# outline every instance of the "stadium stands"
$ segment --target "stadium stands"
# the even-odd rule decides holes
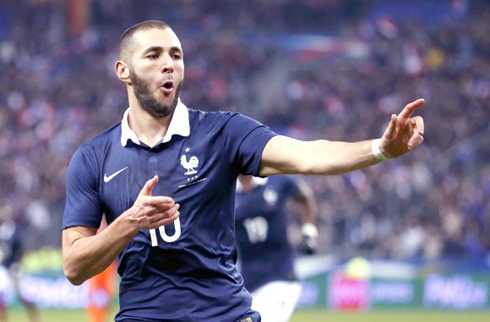
[[[292,0],[208,1],[82,1],[82,9],[73,10],[63,2],[44,0],[17,1],[7,0],[0,5],[0,169],[0,197],[15,206],[19,219],[29,225],[29,249],[60,244],[60,224],[64,202],[64,181],[69,158],[80,143],[120,120],[125,109],[124,87],[114,75],[115,49],[120,31],[140,20],[155,18],[169,22],[182,38],[185,53],[186,79],[181,98],[188,106],[208,110],[235,110],[260,120],[278,132],[306,139],[318,138],[355,140],[378,136],[390,114],[413,99],[424,97],[427,103],[420,111],[427,125],[426,143],[412,155],[364,170],[337,177],[307,177],[319,200],[322,252],[390,258],[436,258],[458,256],[477,257],[490,253],[490,170],[489,161],[490,37],[490,4],[486,1],[441,1],[433,7],[434,19],[416,14],[423,4],[435,1],[411,1],[410,15],[399,15],[408,1],[400,1],[398,7],[386,6],[393,1],[306,1]]]

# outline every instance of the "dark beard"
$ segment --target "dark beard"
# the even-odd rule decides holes
[[[145,82],[135,74],[131,67],[129,70],[129,76],[133,86],[134,93],[142,108],[147,112],[154,117],[159,118],[165,117],[173,113],[178,103],[178,99],[179,97],[182,84],[182,80],[175,89],[175,95],[174,99],[171,104],[165,104],[157,100],[151,92],[149,88],[149,84]]]

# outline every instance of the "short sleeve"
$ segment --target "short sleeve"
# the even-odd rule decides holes
[[[99,227],[102,215],[102,209],[101,202],[98,191],[98,179],[99,173],[95,157],[89,148],[80,147],[74,154],[69,164],[66,181],[66,200],[64,213],[62,223],[62,229],[74,226],[82,226]]]
[[[231,162],[238,169],[238,173],[245,174],[251,174],[255,176],[259,176],[261,158],[264,149],[269,140],[276,135],[272,130],[255,120],[238,113],[235,113],[229,120],[223,129],[225,137],[225,144],[226,150],[230,152]]]

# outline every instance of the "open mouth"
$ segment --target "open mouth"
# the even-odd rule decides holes
[[[162,84],[161,89],[164,93],[171,93],[173,90],[174,86],[174,82],[170,80],[168,81],[166,81]]]

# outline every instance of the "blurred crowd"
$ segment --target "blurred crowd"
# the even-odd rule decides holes
[[[402,259],[432,259],[457,256],[477,258],[490,253],[490,172],[489,129],[490,107],[490,3],[486,1],[443,0],[428,19],[397,13],[407,6],[414,11],[425,1],[349,1],[289,0],[211,1],[47,0],[4,0],[0,5],[0,160],[0,202],[10,205],[29,232],[28,248],[35,249],[44,244],[59,245],[66,170],[70,157],[79,144],[120,120],[127,104],[124,86],[114,75],[117,43],[123,30],[142,19],[158,19],[168,22],[180,37],[185,52],[186,76],[181,98],[188,107],[206,110],[234,110],[255,118],[277,131],[302,139],[356,140],[379,137],[391,115],[416,98],[425,97],[426,105],[417,112],[426,119],[425,144],[410,155],[360,171],[333,177],[307,177],[319,201],[320,252]],[[288,42],[293,34],[302,40],[292,49]],[[313,44],[310,36],[318,36]],[[390,11],[383,12],[384,3]]]

